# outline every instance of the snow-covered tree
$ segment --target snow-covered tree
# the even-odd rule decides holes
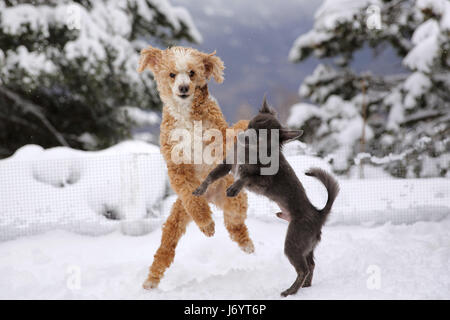
[[[317,105],[301,104],[292,107],[288,125],[305,128],[306,136],[321,155],[328,155],[337,171],[345,171],[352,165],[357,154],[363,152],[374,157],[358,157],[382,164],[394,176],[433,176],[446,175],[450,170],[450,91],[450,0],[326,0],[316,12],[313,29],[297,38],[288,56],[292,62],[300,62],[312,55],[324,61],[301,85],[299,92],[302,97],[308,98]],[[352,70],[351,64],[355,52],[368,46],[377,52],[388,46],[392,47],[400,58],[405,71],[401,73],[378,75],[368,72],[358,74]]]
[[[166,0],[84,0],[76,1],[38,0],[34,1],[20,0],[0,0],[0,157],[8,155],[24,144],[33,143],[44,146],[69,145],[76,148],[93,149],[105,147],[130,135],[131,128],[135,125],[154,121],[157,117],[146,110],[158,110],[160,102],[150,73],[137,74],[137,70],[140,50],[150,42],[166,46],[182,40],[200,42],[201,38],[188,12],[183,7],[174,7]]]

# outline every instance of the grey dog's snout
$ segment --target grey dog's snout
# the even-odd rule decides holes
[[[180,93],[184,93],[183,94],[188,92],[189,90],[189,86],[187,85],[180,85],[179,88],[178,87]]]

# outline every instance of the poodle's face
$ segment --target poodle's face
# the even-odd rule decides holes
[[[170,97],[179,102],[191,101],[196,87],[203,87],[211,76],[220,84],[223,80],[223,74],[224,66],[222,60],[215,55],[215,52],[211,54],[207,54],[191,48],[177,47],[169,48],[165,50],[150,47],[141,51],[141,59],[138,71],[141,72],[148,68],[152,71],[157,82],[160,93],[162,99]]]

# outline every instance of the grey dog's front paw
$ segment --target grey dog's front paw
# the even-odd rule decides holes
[[[228,197],[235,197],[239,194],[240,190],[239,188],[233,185],[231,185],[226,191],[227,198]]]
[[[205,185],[201,184],[192,194],[196,196],[200,196],[203,195],[206,191],[207,187]]]

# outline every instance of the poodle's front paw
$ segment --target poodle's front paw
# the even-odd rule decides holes
[[[143,284],[143,288],[147,290],[150,290],[158,287],[159,281],[154,279],[150,279],[149,277]]]
[[[207,237],[212,237],[214,235],[215,231],[215,225],[214,221],[211,221],[210,223],[205,226],[199,228]]]
[[[235,197],[239,194],[240,190],[239,188],[233,185],[231,185],[226,191],[227,198],[228,197]]]
[[[203,184],[201,184],[192,194],[196,196],[200,196],[204,194],[206,191],[207,187]]]

